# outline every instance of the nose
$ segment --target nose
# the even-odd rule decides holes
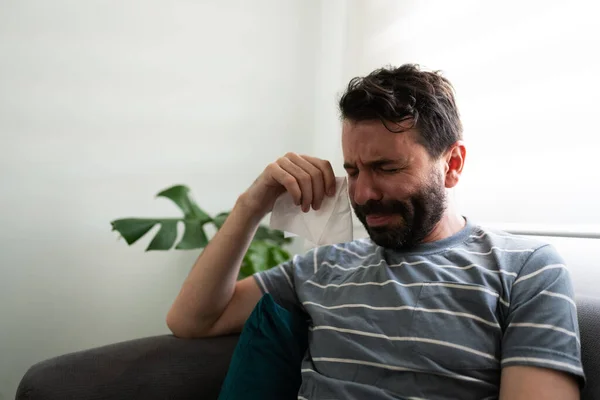
[[[360,173],[354,180],[350,185],[350,190],[352,197],[353,201],[358,205],[363,205],[370,200],[381,200],[382,197],[381,193],[377,188],[372,178],[366,173]]]

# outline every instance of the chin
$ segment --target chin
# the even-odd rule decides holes
[[[407,249],[414,246],[411,239],[411,230],[402,225],[393,224],[395,225],[371,227],[364,225],[370,238],[373,242],[379,246],[390,249],[399,250]]]

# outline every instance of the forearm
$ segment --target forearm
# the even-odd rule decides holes
[[[207,331],[220,317],[233,296],[241,263],[262,218],[261,214],[254,211],[247,203],[243,194],[237,202],[228,218],[200,255],[194,265],[172,307],[166,321],[173,332],[180,331],[183,337]]]
[[[499,396],[500,400],[535,400],[539,399],[548,400],[575,400],[580,398],[579,388],[577,382],[573,376],[560,371],[538,367],[528,366],[510,366],[502,369],[501,377],[500,392]]]

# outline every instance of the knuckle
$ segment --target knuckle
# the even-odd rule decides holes
[[[303,185],[307,185],[311,183],[311,176],[307,173],[302,173],[298,178],[298,179]]]
[[[293,177],[288,175],[283,179],[282,184],[286,186],[294,186],[296,182],[296,181]]]
[[[278,167],[277,163],[273,162],[267,165],[264,171],[261,175],[265,176],[274,176]]]

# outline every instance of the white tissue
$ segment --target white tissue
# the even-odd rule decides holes
[[[294,204],[292,196],[286,192],[275,201],[270,220],[270,228],[284,231],[287,235],[291,234],[299,236],[318,246],[353,241],[353,232],[352,213],[347,191],[347,180],[343,177],[336,177],[336,192],[334,196],[326,196],[319,210],[310,209],[307,213],[302,212],[301,207]]]

